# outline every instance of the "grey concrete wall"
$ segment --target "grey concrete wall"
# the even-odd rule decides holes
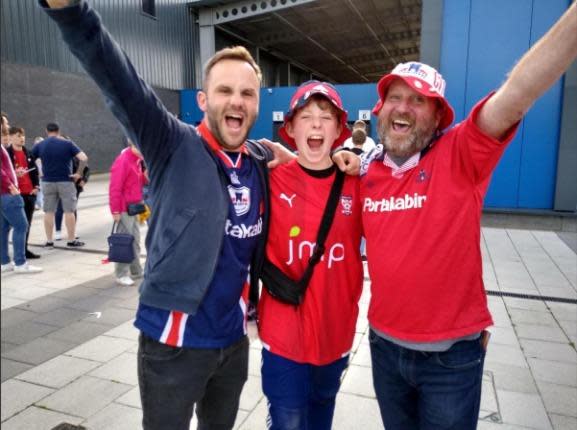
[[[3,63],[1,65],[1,109],[8,114],[11,125],[26,128],[27,145],[31,146],[35,136],[44,136],[45,125],[49,122],[55,122],[60,125],[61,133],[70,137],[89,156],[89,164],[93,172],[107,172],[113,160],[124,146],[122,129],[108,110],[98,89],[86,75],[59,72],[42,67]],[[178,91],[155,88],[156,93],[168,109],[176,115],[180,115],[180,99]]]

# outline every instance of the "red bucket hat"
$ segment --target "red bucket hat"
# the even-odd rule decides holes
[[[315,80],[311,80],[300,85],[291,99],[289,108],[284,117],[284,124],[279,130],[279,134],[284,141],[292,147],[296,149],[296,144],[293,138],[288,135],[286,131],[286,125],[293,117],[297,110],[305,106],[311,96],[315,94],[319,94],[323,96],[334,106],[341,112],[340,117],[341,133],[335,141],[331,148],[339,146],[352,134],[347,126],[347,119],[348,113],[344,108],[340,97],[335,87],[329,83]]]
[[[449,126],[454,120],[454,111],[444,96],[446,84],[441,74],[433,68],[423,63],[418,62],[400,63],[388,74],[383,76],[377,84],[377,89],[379,96],[379,100],[373,109],[372,113],[377,116],[382,107],[385,96],[389,86],[395,79],[400,78],[414,90],[427,97],[436,98],[444,108],[444,112],[439,124],[438,129],[443,130]]]

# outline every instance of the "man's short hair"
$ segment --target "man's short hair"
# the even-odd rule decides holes
[[[366,131],[366,123],[362,120],[356,120],[353,125],[353,130],[358,128],[362,129]]]
[[[9,130],[8,134],[11,135],[21,134],[23,135],[25,134],[25,130],[22,128],[13,126],[9,128]]]
[[[46,130],[49,132],[59,132],[60,128],[59,128],[58,124],[54,123],[48,123],[46,126]]]
[[[242,46],[233,46],[235,47],[230,47],[219,50],[215,55],[208,60],[204,67],[203,90],[206,91],[209,76],[212,69],[217,63],[226,60],[236,60],[248,63],[252,67],[256,74],[260,85],[262,78],[262,73],[260,68],[248,50]]]

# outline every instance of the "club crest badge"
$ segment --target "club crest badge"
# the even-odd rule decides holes
[[[340,200],[341,205],[342,213],[347,216],[352,214],[352,196],[341,195]]]
[[[230,185],[228,187],[229,194],[237,216],[245,215],[250,209],[250,203],[251,205],[250,196],[250,190],[247,186],[237,187]]]

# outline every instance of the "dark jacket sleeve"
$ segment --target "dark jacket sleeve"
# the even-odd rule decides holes
[[[86,71],[90,75],[102,92],[110,109],[123,128],[126,134],[140,149],[151,170],[151,174],[157,169],[163,166],[182,140],[178,134],[182,132],[175,117],[166,109],[151,89],[139,76],[130,61],[102,24],[99,16],[84,0],[68,7],[57,9],[49,9],[45,1],[39,0],[39,4],[57,24],[67,45]]]
[[[28,168],[33,170],[29,170],[29,175],[31,180],[34,187],[39,187],[39,177],[38,168],[36,165],[35,160],[30,151],[28,151],[25,147],[24,149],[28,163]]]

